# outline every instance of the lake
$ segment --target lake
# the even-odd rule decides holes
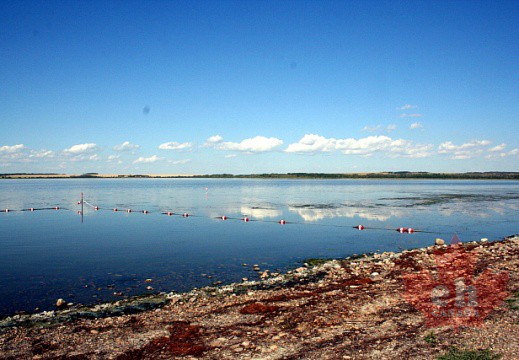
[[[0,213],[0,317],[19,311],[51,310],[59,297],[70,302],[88,304],[158,291],[186,291],[196,287],[240,281],[244,277],[254,280],[260,278],[251,265],[274,271],[284,271],[299,266],[308,258],[335,258],[376,251],[395,251],[431,245],[438,236],[449,242],[455,233],[464,242],[482,238],[499,239],[518,232],[519,181],[376,180],[301,180],[223,179],[22,179],[0,181],[0,208],[14,210]],[[81,191],[86,199],[83,215],[78,214]],[[412,227],[416,233],[398,233],[395,228]],[[57,206],[60,210],[13,211],[32,208],[51,208]],[[357,225],[366,226],[364,231],[353,229]]]

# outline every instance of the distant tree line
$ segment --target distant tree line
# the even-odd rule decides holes
[[[214,174],[196,175],[190,176],[186,175],[172,176],[166,176],[172,178],[244,178],[267,179],[489,179],[512,180],[519,180],[519,172],[478,172],[456,173],[439,173],[421,172],[400,171],[396,172],[360,173],[289,173],[238,174],[238,175],[224,173],[220,174]],[[63,178],[65,174],[49,173],[6,173],[0,175],[0,179],[13,177],[18,178],[38,178],[39,175],[43,178]],[[115,175],[118,178],[152,178],[161,176],[153,176],[142,174]],[[86,173],[79,175],[70,175],[69,178],[102,178],[98,173]]]

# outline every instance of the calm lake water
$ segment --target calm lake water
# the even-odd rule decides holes
[[[49,180],[0,180],[0,209],[22,209],[60,206],[60,210],[0,212],[0,316],[16,312],[52,309],[58,297],[71,302],[87,304],[118,299],[113,292],[121,292],[128,296],[147,293],[149,284],[157,291],[183,291],[212,284],[217,281],[226,283],[259,277],[252,269],[253,264],[274,271],[297,267],[307,258],[346,257],[353,254],[378,251],[394,251],[431,245],[437,236],[449,241],[456,233],[463,242],[482,238],[499,239],[518,232],[519,181],[363,180],[277,180],[195,179],[53,179]],[[85,193],[85,199],[100,210],[85,205],[83,219],[77,214],[81,192]],[[408,226],[425,232],[402,234],[393,229]],[[168,211],[193,214],[188,217],[160,214]],[[351,228],[359,223],[367,227],[362,231]],[[224,215],[231,218],[225,221],[216,218]],[[286,226],[278,224],[281,219],[287,220]],[[246,215],[251,221],[240,221]],[[114,206],[124,211],[113,212]],[[154,279],[151,284],[144,281],[149,278]],[[149,214],[137,213],[148,209]]]

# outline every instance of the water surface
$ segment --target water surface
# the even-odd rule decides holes
[[[282,271],[299,265],[304,259],[320,257],[341,257],[373,251],[394,251],[431,245],[437,236],[449,240],[456,233],[463,242],[484,238],[497,239],[518,232],[519,181],[373,180],[167,179],[68,179],[28,180],[0,180],[0,209],[27,209],[59,206],[61,210],[0,212],[0,316],[16,312],[52,309],[57,298],[64,298],[69,302],[89,304],[147,292],[146,287],[151,285],[154,291],[182,291],[215,283],[240,281],[242,277],[259,278],[251,266],[256,263],[263,269]],[[85,206],[83,220],[77,213],[81,191],[90,204],[101,207],[98,212],[89,206]],[[401,234],[393,230],[400,227],[411,227],[424,232]],[[168,211],[193,215],[188,217],[163,215]],[[361,223],[367,230],[359,231],[351,228]],[[114,207],[134,210],[113,212]],[[286,226],[278,224],[281,219],[287,220]],[[217,218],[224,215],[230,218],[225,221]],[[249,222],[238,220],[246,216]],[[138,213],[146,209],[150,214]]]

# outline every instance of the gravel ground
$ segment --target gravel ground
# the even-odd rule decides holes
[[[271,276],[262,269],[264,281],[243,283],[195,290],[185,294],[163,294],[160,307],[138,313],[121,315],[120,311],[106,311],[122,305],[117,303],[85,310],[63,310],[30,317],[14,317],[0,321],[0,359],[160,359],[183,358],[218,359],[433,359],[453,346],[469,349],[489,349],[507,359],[516,359],[519,352],[519,291],[517,272],[519,261],[519,237],[515,236],[502,241],[448,246],[436,246],[397,253],[383,253],[359,258],[329,261],[315,266],[311,264],[281,275]],[[496,298],[485,308],[477,308],[482,315],[473,317],[471,323],[448,321],[437,327],[431,327],[421,302],[431,298],[426,286],[410,292],[406,278],[427,273],[437,280],[447,267],[455,273],[461,268],[473,279],[484,279],[478,284],[491,290],[477,293]],[[463,254],[442,264],[438,262],[438,257],[445,254]],[[499,289],[499,282],[490,282],[500,275],[506,275],[503,289]],[[91,315],[101,313],[105,316],[98,318]],[[478,307],[486,299],[478,298]]]

